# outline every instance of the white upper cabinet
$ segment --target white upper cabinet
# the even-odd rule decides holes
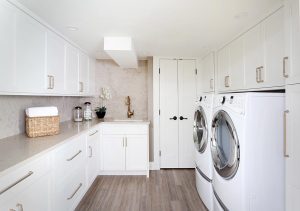
[[[228,48],[227,46],[222,49],[218,51],[217,56],[217,67],[218,85],[218,90],[220,91],[224,91],[229,90],[229,89],[231,82],[230,76],[229,73],[229,53]]]
[[[244,40],[244,50],[245,58],[244,56],[245,68],[246,88],[250,89],[253,88],[257,88],[260,86],[259,83],[259,79],[258,75],[261,68],[262,69],[264,64],[263,57],[263,45],[262,34],[261,25],[257,25],[245,34],[243,38]]]
[[[230,84],[229,85],[229,89],[232,90],[244,89],[245,85],[245,80],[244,76],[245,76],[243,46],[243,38],[239,38],[234,41],[228,46],[229,56],[229,80]]]
[[[202,65],[201,69],[202,85],[202,89],[203,93],[207,93],[214,92],[215,82],[215,66],[214,53],[210,53],[210,54],[203,58],[201,63]]]
[[[263,36],[264,46],[264,57],[265,61],[261,80],[262,86],[272,87],[277,86],[284,86],[285,82],[285,79],[283,75],[283,62],[285,55],[284,56],[285,51],[284,46],[284,10],[285,9],[281,8],[262,23]]]
[[[89,82],[90,78],[94,76],[94,71],[90,76],[89,71],[89,57],[86,55],[48,27],[42,24],[37,20],[31,16],[31,12],[25,12],[15,6],[7,1],[0,0],[0,27],[1,31],[0,42],[0,93],[8,95],[10,94],[17,95],[72,95],[76,96],[83,95],[90,95],[90,91],[95,87],[93,83],[90,89]]]
[[[15,15],[16,11],[12,6],[4,1],[0,1],[0,32],[1,30],[0,42],[0,92],[9,92],[13,91],[15,85],[14,81],[15,73],[14,75],[15,64],[14,60],[15,54]]]
[[[79,53],[79,93],[82,94],[88,94],[89,92],[89,57],[86,55],[82,53]]]
[[[300,5],[299,4],[299,0],[288,0],[286,1],[285,2],[285,34],[285,44],[286,48],[285,49],[286,55],[284,55],[289,58],[287,59],[287,57],[284,65],[285,65],[285,70],[286,84],[293,84],[300,83],[300,27],[300,22],[299,9]]]
[[[66,52],[66,60],[65,85],[65,90],[66,94],[73,95],[78,95],[80,86],[79,83],[79,54],[78,50],[74,47],[68,44],[67,43]]]
[[[96,91],[95,83],[96,81],[96,60],[92,58],[90,58],[89,61],[89,95],[95,95]]]
[[[277,89],[284,86],[284,63],[287,63],[285,54],[284,35],[284,8],[282,7],[243,35],[232,42],[217,52],[217,63],[218,91],[233,91],[240,90],[263,89]]]
[[[46,87],[47,92],[52,93],[63,93],[64,91],[64,87],[65,75],[64,77],[65,69],[65,41],[61,38],[52,32],[51,31],[47,31],[47,58],[46,81]]]
[[[32,18],[22,12],[18,11],[16,17],[16,57],[16,67],[15,71],[16,77],[16,91],[23,93],[43,93],[44,89],[44,81],[45,70],[46,34],[46,28],[44,27]]]

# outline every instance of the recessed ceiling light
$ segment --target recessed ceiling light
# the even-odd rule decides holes
[[[71,26],[67,26],[66,28],[71,31],[77,31],[79,29],[77,27]]]

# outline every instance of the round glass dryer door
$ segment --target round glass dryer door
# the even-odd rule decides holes
[[[233,123],[229,115],[225,111],[221,110],[214,117],[212,123],[212,130],[211,149],[214,166],[219,175],[226,179],[231,179],[236,173],[239,165],[240,153],[238,137]]]
[[[194,117],[194,123],[193,136],[196,149],[201,153],[203,153],[205,150],[207,145],[208,137],[207,119],[206,119],[204,111],[202,107],[198,107],[200,108],[196,110]]]

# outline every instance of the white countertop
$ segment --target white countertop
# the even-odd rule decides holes
[[[118,121],[111,119],[106,119],[102,120],[94,119],[86,122],[78,122],[78,123],[71,121],[64,122],[60,124],[60,132],[58,135],[41,137],[35,138],[30,138],[25,135],[27,134],[21,134],[5,138],[0,140],[0,176],[4,173],[9,169],[25,161],[30,160],[55,148],[59,146],[70,139],[76,136],[80,135],[90,129],[100,124],[145,124],[149,125],[151,123],[147,120],[139,121],[133,121],[127,120]]]

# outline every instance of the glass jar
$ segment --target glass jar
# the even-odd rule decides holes
[[[85,120],[87,121],[92,119],[92,110],[91,103],[89,102],[85,102],[84,105],[85,106],[84,109],[84,115],[83,113],[84,120]]]
[[[76,122],[82,122],[83,120],[82,107],[78,106],[76,106],[73,111],[73,120]]]

